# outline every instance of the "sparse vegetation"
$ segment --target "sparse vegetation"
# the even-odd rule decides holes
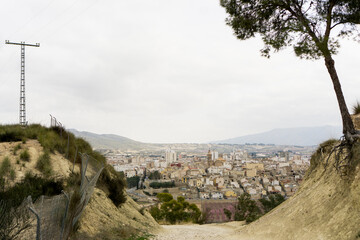
[[[13,181],[16,177],[16,173],[14,169],[11,169],[9,175],[10,180],[12,180]]]
[[[145,215],[145,207],[143,207],[138,211],[143,215]]]
[[[124,177],[121,173],[115,171],[113,167],[109,165],[106,165],[99,178],[97,185],[98,187],[108,194],[108,196],[117,207],[119,206],[126,201],[126,196],[124,192],[124,187],[125,189],[126,183]]]
[[[52,167],[50,156],[48,152],[44,152],[38,159],[36,166],[37,169],[47,177],[50,177],[52,173],[53,172]]]
[[[356,114],[360,114],[360,102],[357,102],[352,108],[352,110],[353,114],[358,115]]]
[[[0,166],[0,177],[6,177],[4,176],[8,174],[7,173],[11,170],[11,165],[9,157],[4,157],[4,158]]]
[[[334,147],[339,141],[335,139],[330,139],[320,144],[318,148],[315,152],[311,157],[310,162],[310,167],[309,167],[305,176],[305,178],[321,163],[321,159],[324,159],[324,157],[326,154],[330,154],[330,153]]]
[[[13,150],[13,155],[16,155],[18,150],[20,150],[22,147],[20,143],[16,145]]]
[[[63,182],[59,181],[56,181],[52,179],[46,179],[36,176],[35,176],[30,173],[26,173],[25,178],[19,183],[7,189],[0,192],[0,199],[11,202],[11,207],[15,207],[19,206],[26,197],[31,196],[34,201],[41,195],[50,196],[60,194],[63,189]]]
[[[25,161],[29,162],[30,160],[30,155],[27,149],[26,149],[22,151],[20,155],[20,159],[23,161]]]
[[[23,128],[19,125],[0,125],[0,142],[13,142],[22,141],[23,143],[30,139],[38,140],[41,145],[44,149],[44,151],[48,151],[49,153],[53,153],[57,152],[66,156],[69,160],[73,161],[76,155],[76,163],[80,163],[82,157],[78,154],[76,154],[76,149],[78,153],[79,152],[86,153],[97,160],[102,163],[106,162],[105,158],[100,154],[92,150],[90,144],[83,139],[75,137],[72,133],[65,131],[65,129],[58,127],[47,128],[42,126],[38,124],[33,124]]]
[[[19,125],[0,125],[0,142],[8,142],[25,141],[29,139],[33,139],[38,140],[41,145],[44,149],[44,152],[51,153],[59,152],[69,159],[69,161],[73,162],[75,157],[75,163],[81,163],[81,156],[79,152],[88,154],[91,158],[95,159],[98,163],[105,164],[105,168],[99,178],[97,185],[103,190],[108,193],[109,198],[118,206],[126,200],[124,192],[123,192],[127,182],[124,180],[124,176],[114,170],[112,166],[106,164],[106,160],[104,156],[93,150],[90,144],[83,139],[77,138],[72,134],[59,127],[46,128],[38,124],[33,124],[23,128]],[[45,156],[39,164],[40,171],[44,171],[50,175],[50,168]],[[24,161],[30,161],[30,155],[26,148],[20,155],[20,159]],[[21,166],[25,167],[25,163]]]
[[[0,142],[11,142],[20,141],[25,142],[29,140],[36,140],[42,145],[44,152],[38,157],[35,167],[43,174],[40,176],[35,176],[30,171],[25,174],[25,178],[20,182],[13,186],[5,188],[5,179],[15,179],[16,175],[16,171],[9,171],[9,159],[1,162],[0,168],[2,172],[7,174],[7,178],[0,177],[0,199],[7,202],[7,211],[17,208],[26,197],[31,196],[34,202],[42,195],[49,196],[59,195],[64,190],[72,193],[69,207],[68,218],[75,216],[74,210],[79,211],[76,207],[80,200],[79,189],[81,179],[79,173],[73,173],[66,179],[58,180],[54,180],[53,176],[54,172],[51,162],[50,153],[61,154],[73,163],[81,163],[81,153],[86,153],[91,158],[88,168],[97,169],[101,165],[105,166],[97,182],[97,186],[107,193],[108,196],[117,207],[126,201],[126,197],[124,190],[126,183],[123,174],[116,172],[112,166],[106,164],[106,160],[104,156],[93,150],[89,143],[60,128],[48,128],[37,125],[32,125],[22,128],[17,125],[0,125]],[[17,160],[17,164],[30,167],[29,161],[31,157],[29,150],[19,143],[11,150]],[[135,231],[131,233],[123,235],[120,239],[126,239],[132,236],[141,236]],[[76,225],[71,231],[76,230]],[[18,153],[21,148],[21,154]],[[140,211],[145,214],[144,210]]]
[[[6,240],[19,239],[19,235],[25,230],[31,226],[31,221],[28,209],[23,207],[17,208],[13,207],[10,201],[0,200],[0,239]]]
[[[0,189],[5,189],[7,182],[7,180],[14,180],[16,176],[16,174],[13,168],[12,167],[9,157],[5,156],[7,157],[4,157],[2,162],[0,166]]]

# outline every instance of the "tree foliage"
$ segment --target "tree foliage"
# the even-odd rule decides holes
[[[237,207],[236,205],[235,217],[234,217],[236,221],[244,221],[244,220],[248,223],[254,221],[260,217],[260,210],[257,205],[255,200],[252,200],[250,194],[246,193],[244,193],[239,196]]]
[[[252,1],[246,0],[220,0],[220,4],[225,8],[229,16],[225,22],[232,27],[237,38],[244,40],[255,36],[255,34],[260,34],[263,40],[265,45],[262,51],[263,55],[268,57],[271,49],[277,51],[287,46],[293,46],[297,56],[312,59],[317,59],[323,56],[336,53],[339,46],[338,40],[330,35],[332,29],[342,24],[343,28],[337,35],[350,35],[356,28],[356,24],[360,24],[360,3],[356,0],[330,0],[326,1],[322,0],[256,0]]]
[[[169,193],[159,193],[158,192],[157,197],[159,201],[165,203],[163,202],[168,202],[172,200],[173,200],[173,196]]]
[[[149,179],[153,180],[157,180],[161,179],[161,175],[159,171],[157,170],[155,171],[150,173],[149,178]]]
[[[159,188],[170,188],[175,187],[175,182],[173,181],[169,182],[153,182],[149,184],[151,185],[148,185],[152,188],[158,189]]]
[[[232,215],[232,213],[229,209],[225,208],[223,209],[224,213],[230,222]]]
[[[324,58],[326,66],[332,80],[339,106],[343,122],[343,132],[347,140],[353,141],[352,136],[357,134],[350,117],[342,91],[332,55],[337,53],[339,46],[338,36],[350,36],[358,30],[356,25],[360,24],[360,0],[246,0],[220,0],[221,6],[225,8],[228,15],[226,22],[234,31],[235,36],[239,39],[244,40],[260,35],[264,43],[264,48],[261,50],[262,56],[269,57],[272,50],[276,52],[288,46],[292,46],[296,55],[301,58],[312,59]],[[333,30],[339,27],[343,27],[336,30],[336,36]],[[359,35],[355,35],[354,39],[359,39]]]
[[[263,206],[264,208],[265,213],[269,212],[270,211],[274,208],[281,204],[281,203],[285,201],[285,198],[280,194],[273,194],[269,196],[267,200],[267,198],[263,198],[259,200]]]
[[[127,187],[130,188],[138,187],[139,181],[140,181],[140,177],[138,176],[134,176],[126,179],[127,183]]]
[[[187,222],[191,221],[195,223],[199,222],[201,216],[201,212],[195,204],[191,204],[184,199],[184,198],[180,196],[175,200],[171,194],[167,193],[159,193],[157,196],[160,202],[162,202],[160,208],[156,207],[152,207],[150,210],[151,215],[153,216],[156,221],[164,220],[174,225],[176,222]]]

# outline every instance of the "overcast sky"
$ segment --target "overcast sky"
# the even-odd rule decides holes
[[[225,25],[226,13],[217,0],[105,0],[19,0],[3,2],[0,9],[0,124],[19,123],[20,46],[4,45],[6,39],[14,42],[41,43],[41,48],[26,47],[26,100],[27,122],[49,125],[51,113],[68,128],[99,133],[112,133],[145,142],[202,142],[225,139],[280,128],[331,125],[341,125],[340,114],[330,78],[322,60],[317,61],[299,60],[290,49],[272,55],[271,59],[262,58],[259,51],[263,45],[260,39],[240,41],[235,38],[230,27]],[[336,65],[349,108],[359,100],[360,83],[359,79],[360,43],[344,40],[341,44],[340,53],[335,57]]]

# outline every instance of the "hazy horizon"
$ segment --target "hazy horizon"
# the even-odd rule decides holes
[[[145,142],[207,142],[263,132],[278,128],[308,127],[328,125],[341,126],[341,118],[332,84],[323,60],[314,61],[302,60],[296,57],[291,48],[272,54],[271,59],[261,58],[259,50],[264,46],[260,38],[239,42],[225,23],[226,14],[219,1],[165,0],[100,1],[96,0],[6,1],[0,12],[1,27],[0,38],[0,98],[1,120],[3,124],[18,123],[19,113],[20,46],[4,45],[5,39],[13,42],[40,43],[40,48],[26,47],[26,106],[28,122],[49,125],[51,114],[67,127],[97,133],[112,133]],[[360,49],[359,43],[342,39],[339,54],[334,57],[345,97],[349,108],[356,103],[360,86],[357,70],[360,57],[353,53]]]
[[[324,125],[324,126],[303,127],[289,128],[277,128],[271,129],[261,132],[257,132],[245,135],[240,135],[232,137],[225,139],[218,139],[210,140],[202,142],[150,142],[146,142],[140,141],[137,139],[130,138],[126,136],[119,134],[110,133],[92,132],[85,130],[71,128],[68,130],[73,131],[84,132],[92,134],[103,135],[115,135],[115,136],[127,138],[131,140],[144,143],[157,144],[213,144],[226,143],[225,141],[234,139],[239,138],[253,136],[260,134],[271,133],[272,131],[281,130],[288,130],[305,129],[330,127],[333,130],[328,132],[329,138],[337,138],[340,136],[334,136],[338,134],[333,131],[338,129],[340,133],[342,128],[343,127],[339,126]],[[256,142],[259,144],[273,144],[275,143],[270,143]],[[274,144],[277,145],[295,145],[293,144]],[[306,146],[311,146],[309,145],[303,145]],[[312,145],[316,145],[318,144],[314,144]]]

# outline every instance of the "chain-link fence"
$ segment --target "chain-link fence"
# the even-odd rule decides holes
[[[0,239],[4,239],[8,240],[12,239],[51,240],[55,239],[62,240],[67,239],[89,201],[99,177],[105,165],[86,154],[81,154],[81,182],[80,186],[76,186],[71,193],[62,192],[62,194],[50,197],[44,196],[39,197],[34,203],[31,196],[27,197],[19,207],[15,208],[10,208],[5,201],[0,201]]]

